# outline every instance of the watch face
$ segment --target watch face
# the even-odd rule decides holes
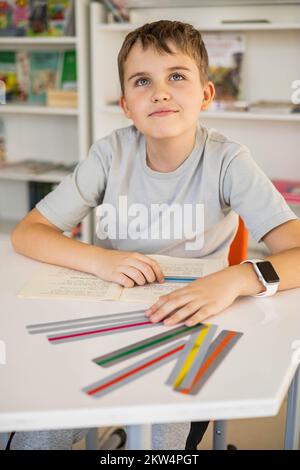
[[[280,281],[279,277],[278,276],[271,263],[272,262],[267,261],[263,261],[261,262],[257,262],[256,264],[264,279],[267,283],[276,283]]]

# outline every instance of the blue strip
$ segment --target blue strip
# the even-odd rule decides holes
[[[174,282],[190,282],[198,279],[198,277],[185,277],[187,278],[179,277],[171,277],[165,276],[164,279],[165,281]]]

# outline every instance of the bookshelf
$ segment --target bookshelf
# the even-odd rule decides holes
[[[57,37],[0,37],[0,50],[51,51],[65,51],[75,49],[77,56],[77,78],[78,104],[77,108],[50,107],[30,104],[10,104],[0,105],[0,115],[5,127],[6,161],[11,162],[26,159],[60,162],[68,165],[86,158],[91,142],[90,111],[90,85],[89,22],[89,6],[90,0],[75,0],[75,36]],[[14,226],[28,211],[29,189],[28,181],[59,183],[67,173],[60,171],[50,171],[43,174],[22,174],[12,170],[3,169],[0,173],[0,232],[9,233]],[[92,217],[87,215],[82,224],[82,241],[90,242],[92,238]]]
[[[273,121],[285,121],[300,122],[300,113],[290,114],[271,114],[263,113],[245,112],[223,111],[206,111],[203,115],[205,119],[209,118],[216,119],[214,118],[231,119],[237,120],[236,119],[252,120]],[[107,106],[102,106],[97,109],[97,112],[101,113],[122,114],[122,109],[117,105],[105,105]]]
[[[76,108],[59,108],[43,106],[22,104],[6,104],[5,106],[1,106],[1,116],[8,114],[36,114],[53,115],[57,115],[76,116],[79,114],[79,110]]]
[[[300,5],[269,5],[244,7],[240,5],[234,6],[203,7],[165,8],[134,8],[130,10],[130,23],[110,23],[105,10],[99,3],[91,2],[91,36],[92,88],[92,114],[93,142],[118,128],[132,124],[124,115],[119,106],[114,104],[120,95],[120,87],[118,82],[117,55],[126,34],[144,23],[164,19],[187,21],[204,33],[241,33],[245,35],[246,45],[242,71],[241,100],[246,101],[271,100],[290,101],[292,93],[292,82],[300,78]],[[295,179],[295,175],[300,176],[300,114],[240,112],[207,110],[200,115],[203,124],[208,127],[213,127],[233,139],[241,142],[249,147],[255,160],[271,179]],[[257,18],[268,18],[269,23],[236,23],[236,21]],[[234,20],[235,24],[222,24],[223,20],[229,21]]]

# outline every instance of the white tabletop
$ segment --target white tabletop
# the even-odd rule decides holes
[[[300,326],[299,315],[300,289],[282,292],[271,298],[241,298],[223,313],[209,321],[219,325],[218,334],[223,328],[244,332],[243,336],[196,396],[181,395],[164,384],[174,364],[174,360],[139,379],[100,398],[89,397],[80,390],[146,356],[146,352],[138,358],[133,358],[105,370],[91,361],[99,355],[167,330],[161,325],[148,329],[95,338],[58,345],[49,345],[44,335],[28,335],[25,325],[103,314],[134,310],[148,306],[147,304],[122,302],[50,300],[18,298],[17,294],[36,269],[40,269],[40,263],[14,253],[8,238],[0,237],[0,339],[6,343],[7,364],[0,366],[0,431],[51,429],[75,427],[91,427],[116,424],[128,425],[132,424],[257,417],[276,415],[298,365],[293,358],[292,344],[300,340]]]

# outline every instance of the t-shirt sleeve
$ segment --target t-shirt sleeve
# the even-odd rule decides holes
[[[43,198],[35,207],[45,217],[53,224],[63,231],[68,231],[73,229],[91,210],[102,202],[106,186],[108,169],[107,166],[107,156],[101,154],[101,147],[98,142],[91,147],[87,158],[81,162],[77,164],[73,172],[64,178],[60,184],[50,193]]]
[[[270,180],[252,158],[246,146],[232,158],[225,171],[223,181],[223,198],[225,205],[230,207],[241,216],[246,226],[256,241],[260,242],[263,236],[267,234],[272,229],[290,220],[297,219],[296,215],[290,208],[282,196],[275,187]]]

